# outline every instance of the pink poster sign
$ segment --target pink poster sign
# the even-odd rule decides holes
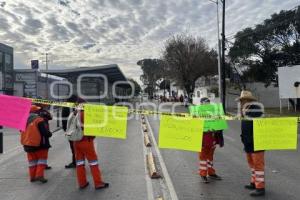
[[[24,98],[14,96],[0,95],[0,125],[3,126],[13,128],[24,131],[26,129],[26,125],[28,117],[30,112],[31,104],[31,100]]]

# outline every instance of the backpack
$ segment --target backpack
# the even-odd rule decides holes
[[[41,134],[38,128],[38,124],[43,121],[44,121],[43,118],[39,117],[37,114],[31,113],[28,118],[27,123],[26,129],[25,131],[21,131],[21,144],[25,146],[38,147],[40,146],[41,142]]]
[[[81,126],[80,117],[80,113],[75,114],[72,112],[68,119],[66,133],[66,137],[67,137],[69,141],[80,141],[83,137],[83,131]]]

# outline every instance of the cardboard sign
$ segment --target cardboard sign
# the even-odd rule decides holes
[[[107,137],[122,139],[126,139],[127,121],[128,107],[110,106],[98,105],[88,104],[84,104],[84,135],[88,136]]]
[[[203,130],[204,120],[197,118],[185,118],[172,116],[168,116],[162,115],[160,120],[159,143],[159,147],[162,148],[175,149],[191,151],[200,152],[201,150],[202,144]]]
[[[26,127],[27,120],[29,116],[31,105],[31,100],[19,97],[3,95],[0,95],[0,125],[24,131]]]
[[[295,117],[290,117],[286,118],[262,118],[253,120],[254,140],[254,151],[263,150],[277,150],[290,149],[294,150],[297,149],[297,135],[298,119]]]
[[[224,112],[222,104],[206,104],[204,105],[190,106],[189,109],[191,115],[199,117],[207,118],[211,117],[215,117],[224,116]],[[217,120],[211,119],[206,119],[204,125],[204,132],[210,131],[223,130],[228,129],[228,125],[226,120],[220,119],[215,119]]]

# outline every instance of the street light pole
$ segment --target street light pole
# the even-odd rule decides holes
[[[221,73],[222,73],[221,66],[221,50],[220,37],[219,16],[219,0],[208,0],[216,4],[217,8],[217,41],[218,41],[217,45],[217,49],[218,57],[217,56],[218,64],[218,91],[220,99],[222,99],[222,89],[221,76],[222,78]]]
[[[217,9],[217,31],[218,37],[217,35],[218,43],[217,51],[218,53],[218,77],[219,93],[219,97],[221,97],[221,85],[222,87],[221,80],[221,60],[220,55],[221,57],[220,44],[220,36],[219,21],[219,0],[216,1]]]
[[[221,84],[222,82],[222,102],[224,109],[225,114],[226,112],[226,79],[225,62],[225,49],[226,51],[225,44],[225,0],[222,0],[223,7],[222,18],[222,64],[222,73],[221,75],[222,79]]]

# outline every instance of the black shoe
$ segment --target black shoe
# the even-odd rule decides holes
[[[88,187],[89,186],[89,182],[88,182],[84,185],[79,187],[80,190],[82,190]]]
[[[109,187],[109,183],[103,183],[102,185],[95,187],[95,190],[99,190],[104,189]]]
[[[45,170],[51,170],[53,168],[50,166],[46,166]]]
[[[222,177],[221,177],[216,174],[211,175],[207,176],[211,179],[216,180],[222,180]]]
[[[208,178],[205,176],[201,176],[202,182],[208,184],[209,182]]]
[[[38,181],[34,178],[29,180],[31,181],[29,182],[34,182]]]
[[[251,195],[249,196],[255,197],[264,196],[265,194],[265,189],[257,189],[249,194]]]
[[[255,190],[256,188],[254,183],[250,183],[249,185],[245,185],[244,188],[250,190]]]
[[[72,162],[73,163],[71,163],[67,165],[65,165],[66,170],[67,169],[76,168],[76,164]]]
[[[42,184],[43,182],[43,184],[48,182],[48,180],[43,177],[39,177],[34,180],[41,182]]]

